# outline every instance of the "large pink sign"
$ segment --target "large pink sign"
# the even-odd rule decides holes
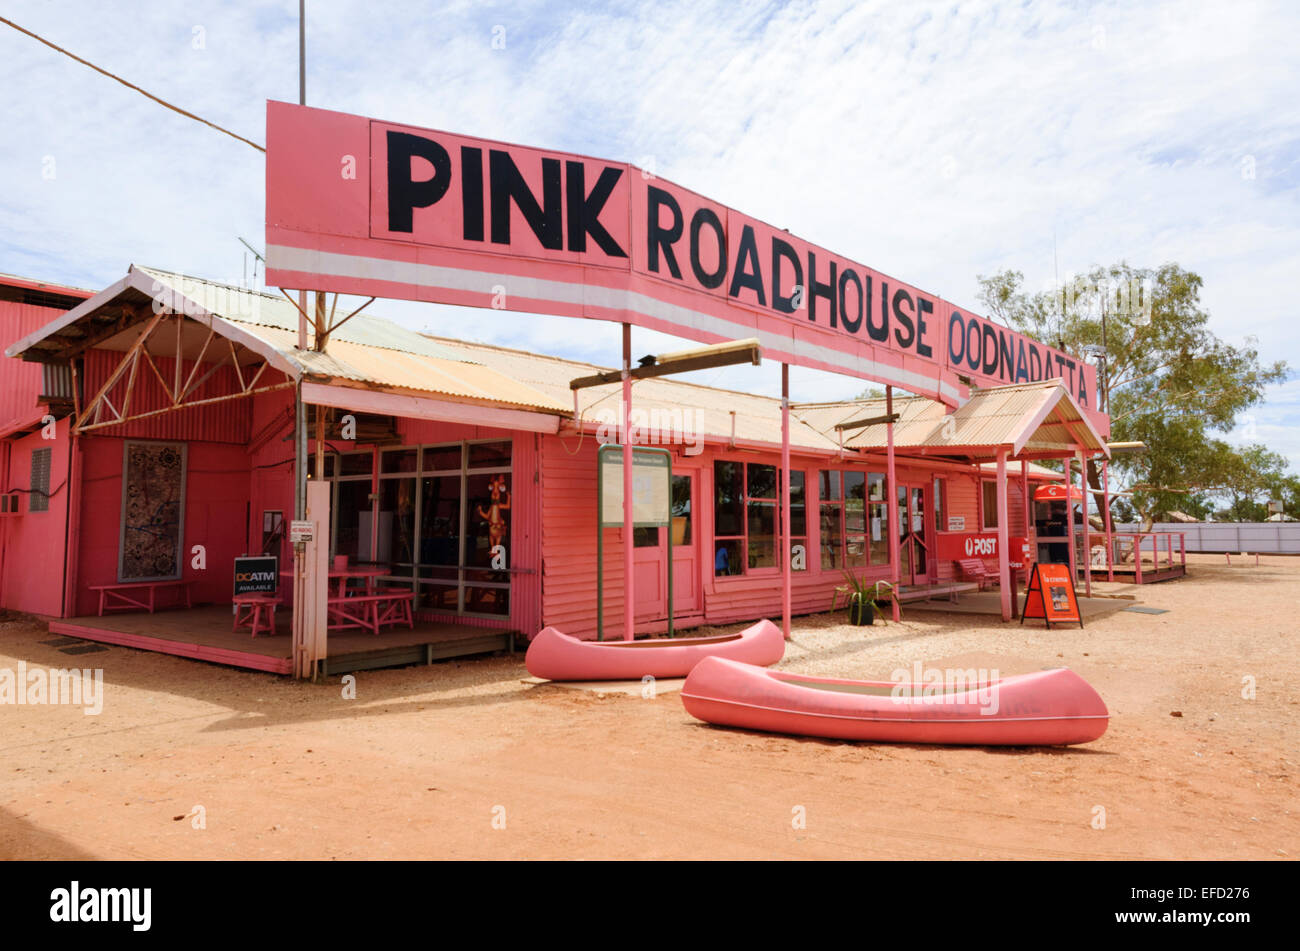
[[[1105,417],[1095,413],[1095,369],[1075,358],[1006,329],[921,289],[817,246],[628,164],[480,139],[278,102],[267,102],[267,283],[290,287],[629,322],[704,343],[757,336],[769,358],[894,385],[957,406],[972,384],[989,386],[1059,377],[1105,431]],[[844,197],[846,214],[867,203],[865,195]]]

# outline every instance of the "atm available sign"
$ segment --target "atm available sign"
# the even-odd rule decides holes
[[[278,584],[278,558],[273,556],[235,557],[233,596],[262,593],[275,595]]]
[[[955,406],[967,393],[959,375],[986,386],[1060,377],[1082,407],[1093,406],[1096,369],[928,293],[630,165],[419,128],[271,101],[267,116],[267,283],[281,286],[622,321],[704,342],[757,337],[771,358],[893,384]],[[826,196],[832,206],[870,219],[871,192]],[[942,225],[935,222],[935,247],[942,244]]]

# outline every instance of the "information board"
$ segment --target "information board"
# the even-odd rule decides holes
[[[635,449],[633,456],[633,518],[635,527],[653,527],[668,526],[670,518],[671,482],[671,457],[665,450]],[[599,465],[600,518],[602,528],[623,526],[623,447],[616,445],[602,446],[598,453]]]
[[[1075,622],[1082,628],[1083,624],[1075,590],[1068,565],[1037,563],[1032,568],[1021,613],[1021,624],[1027,618],[1043,618],[1049,630],[1052,624]]]

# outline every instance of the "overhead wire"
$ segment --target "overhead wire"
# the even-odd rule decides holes
[[[0,17],[0,22],[28,36],[113,80],[139,93],[149,99],[181,115],[203,124],[265,153],[266,148],[234,132],[171,103],[111,72],[61,47],[36,33],[25,28],[4,17]]]

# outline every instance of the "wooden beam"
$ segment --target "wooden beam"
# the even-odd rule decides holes
[[[101,398],[105,396],[117,382],[125,371],[129,360],[138,349],[142,348],[150,335],[164,317],[164,313],[159,313],[154,316],[145,329],[133,344],[119,365],[105,382],[85,410],[86,414],[100,405]],[[80,429],[85,422],[86,416],[82,415],[76,422],[74,429]],[[96,419],[100,417],[97,412]]]
[[[887,424],[897,422],[901,417],[897,412],[878,416],[859,419],[853,421],[836,424],[833,428],[838,431],[854,430],[876,425]]]
[[[270,366],[269,361],[264,361],[262,365],[254,375],[245,388],[246,391],[252,389],[264,371]]]
[[[239,388],[242,390],[246,388],[241,369],[239,365],[234,342],[228,339],[227,341],[229,345],[232,363],[236,373],[239,384]]]
[[[122,410],[119,415],[125,415],[129,412],[129,408],[134,390],[142,349],[135,352],[127,382],[127,386]]]
[[[77,431],[81,432],[140,420],[199,406],[210,405],[237,400],[253,395],[275,391],[296,385],[292,380],[282,383],[269,385],[261,388],[185,403],[143,413],[130,417],[121,418],[79,427]]]
[[[335,324],[331,324],[326,331],[326,338],[344,324],[362,311],[372,303],[376,298],[372,296],[364,303]],[[334,302],[337,304],[337,294]],[[331,313],[331,321],[332,319],[332,311]]]
[[[175,358],[174,371],[175,381],[173,389],[178,394],[181,390],[181,378],[183,362],[182,351],[182,327],[183,319],[181,315],[177,313],[176,321]]]
[[[180,394],[176,397],[175,402],[179,403],[190,392],[192,383],[205,355],[209,345],[215,334],[215,328],[209,325],[209,332],[201,349],[195,361],[194,366],[186,380],[185,386],[181,389]],[[206,381],[207,376],[203,377]]]
[[[756,339],[707,346],[674,354],[661,355],[660,362],[631,368],[630,377],[635,380],[651,378],[703,369],[747,363],[761,365],[761,349]],[[623,370],[613,370],[575,379],[570,382],[570,389],[574,390],[621,381],[623,377]]]
[[[174,396],[171,389],[154,363],[146,347],[142,349],[142,353],[146,362],[153,371],[167,397],[169,402],[174,402]]]
[[[192,392],[196,392],[209,379],[220,369],[224,366],[224,359],[220,362],[215,364],[195,383],[191,387],[187,382],[187,387],[181,395],[181,399],[177,401],[177,406],[187,396]]]
[[[62,331],[55,337],[46,338],[42,343],[52,340],[66,339],[67,346],[60,347],[56,344],[50,351],[68,359],[82,355],[86,351],[120,334],[142,319],[139,307],[125,304],[121,307],[122,313],[118,318],[89,331],[71,335],[72,326]]]

